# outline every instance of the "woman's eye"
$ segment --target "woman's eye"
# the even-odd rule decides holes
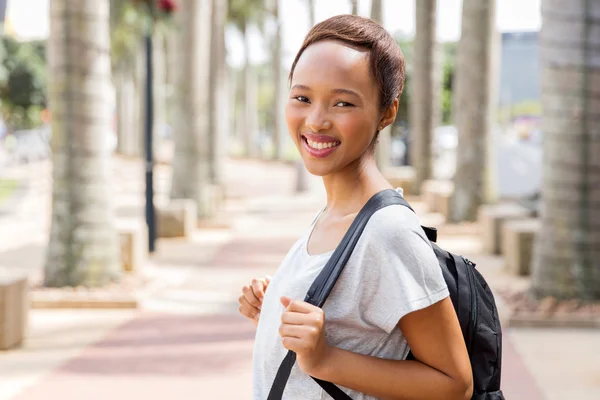
[[[337,105],[334,106],[346,107],[350,107],[354,105],[348,102],[341,101],[335,104]]]
[[[307,97],[303,96],[296,96],[293,98],[301,102],[308,103],[309,101],[309,99]]]

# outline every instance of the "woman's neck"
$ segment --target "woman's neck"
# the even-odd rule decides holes
[[[364,157],[351,164],[337,172],[323,177],[323,181],[327,195],[327,206],[328,214],[332,213],[337,216],[342,216],[354,213],[358,213],[363,206],[373,195],[382,190],[391,188],[390,184],[383,176],[378,169],[373,155],[365,155]]]

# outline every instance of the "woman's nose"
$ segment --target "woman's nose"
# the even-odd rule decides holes
[[[319,132],[319,131],[331,129],[332,124],[328,117],[327,113],[320,109],[315,106],[308,115],[306,119],[306,125],[314,132]]]

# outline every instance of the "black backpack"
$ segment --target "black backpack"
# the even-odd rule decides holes
[[[423,227],[437,257],[450,293],[450,297],[456,311],[471,361],[474,385],[472,400],[505,400],[500,388],[501,374],[502,334],[494,297],[484,278],[475,268],[475,264],[466,258],[449,253],[436,245],[437,231],[433,228]],[[402,205],[412,209],[406,201],[397,191],[389,189],[375,194],[361,210],[351,225],[348,231],[321,272],[311,286],[304,300],[318,307],[322,307],[341,273],[370,217],[378,210],[391,205]],[[297,355],[289,350],[279,368],[267,400],[281,400],[287,382]],[[332,383],[313,378],[334,400],[352,400],[348,395]],[[406,359],[415,359],[411,351]]]

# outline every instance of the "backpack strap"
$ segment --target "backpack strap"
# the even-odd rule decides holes
[[[350,227],[330,258],[309,289],[304,301],[319,307],[323,306],[345,266],[371,216],[377,211],[391,205],[402,205],[414,211],[403,197],[396,191],[392,189],[386,189],[376,194],[368,201],[355,218]],[[281,400],[287,382],[296,359],[296,353],[288,351],[277,372],[275,379],[268,396],[267,400]],[[347,400],[351,398],[335,385],[331,383],[313,378],[326,392],[336,400]]]
[[[424,231],[428,240],[432,242],[436,242],[437,240],[437,229],[433,227],[422,226],[422,228]]]

